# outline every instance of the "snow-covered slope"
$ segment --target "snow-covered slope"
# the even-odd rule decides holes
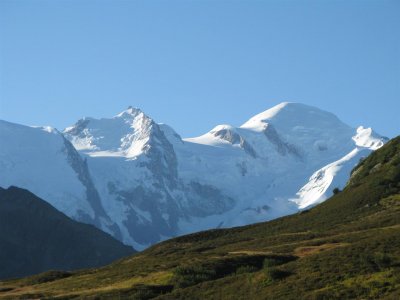
[[[94,218],[94,212],[90,204],[85,198],[85,187],[78,178],[76,173],[71,165],[69,157],[73,155],[74,147],[68,147],[69,142],[56,130],[49,127],[41,127],[35,128],[9,123],[4,121],[0,121],[0,138],[1,144],[0,151],[1,185],[4,186],[14,185],[23,186],[35,193],[42,198],[51,199],[55,199],[57,202],[52,203],[56,208],[67,213],[69,215],[85,214],[90,218]]]
[[[84,222],[93,224],[106,231],[118,237],[120,233],[118,229],[103,210],[98,193],[92,181],[86,162],[79,154],[68,140],[59,132],[55,129],[50,127],[31,127],[0,121],[0,186],[6,188],[12,185],[28,189],[43,199],[48,199],[54,207],[75,219]]]
[[[344,187],[349,177],[351,170],[357,165],[359,161],[367,156],[371,151],[376,150],[383,146],[387,139],[379,136],[378,134],[374,133],[372,129],[360,126],[357,130],[356,136],[351,137],[355,143],[355,146],[353,150],[338,160],[331,163],[315,172],[310,178],[308,183],[302,187],[296,195],[297,197],[291,200],[294,202],[302,209],[315,205],[322,202],[327,199],[328,196],[331,195],[334,188]]]
[[[385,139],[367,129],[361,127],[356,130],[345,124],[332,114],[307,105],[285,102],[255,116],[239,127],[228,125],[219,125],[200,137],[183,139],[168,125],[156,123],[140,110],[131,107],[114,117],[101,119],[85,118],[63,131],[63,135],[56,131],[24,127],[24,131],[33,131],[36,135],[26,133],[13,136],[13,130],[2,130],[1,140],[14,139],[14,143],[6,143],[0,166],[1,170],[0,186],[15,185],[30,189],[45,199],[58,199],[45,195],[64,195],[54,206],[77,218],[85,212],[98,227],[113,233],[119,239],[140,249],[165,238],[205,229],[247,224],[271,219],[291,213],[323,201],[332,191],[333,187],[343,187],[352,167],[364,156],[383,145]],[[8,173],[3,172],[9,161],[22,159],[32,157],[30,164],[17,163],[18,168],[8,167]],[[56,182],[47,187],[44,179],[38,176],[43,171]],[[30,144],[35,146],[16,150],[18,143]],[[0,128],[20,125],[5,124]],[[87,195],[88,188],[95,197]],[[69,197],[64,194],[68,191],[73,194]],[[76,162],[71,165],[71,156]],[[38,143],[37,139],[46,139]]]

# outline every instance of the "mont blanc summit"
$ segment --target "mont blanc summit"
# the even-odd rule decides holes
[[[381,147],[388,140],[368,128],[360,127],[356,129],[345,124],[331,113],[303,104],[285,102],[254,116],[240,126],[218,125],[202,136],[191,138],[183,138],[166,124],[159,124],[139,109],[131,107],[111,118],[96,119],[88,117],[80,120],[62,132],[50,128],[24,126],[0,121],[0,136],[2,143],[0,150],[0,186],[5,187],[13,185],[29,189],[72,218],[90,223],[111,234],[122,241],[140,249],[169,237],[206,229],[242,225],[271,219],[289,214],[324,201],[335,187],[342,188],[350,175],[350,171],[362,157]]]

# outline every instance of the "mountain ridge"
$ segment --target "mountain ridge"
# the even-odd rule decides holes
[[[37,156],[19,150],[18,155],[12,155],[16,146],[26,142],[23,134],[19,137],[22,141],[6,147],[2,157],[0,148],[0,166],[10,179],[0,177],[0,186],[15,184],[28,188],[45,199],[61,199],[71,192],[77,207],[88,206],[86,219],[65,206],[64,210],[71,217],[94,224],[124,242],[140,250],[166,238],[206,229],[243,225],[271,219],[296,212],[300,209],[323,202],[335,187],[343,187],[351,169],[360,159],[383,145],[386,139],[366,128],[356,141],[352,138],[358,135],[356,130],[345,124],[332,114],[304,104],[283,103],[251,118],[241,126],[219,125],[200,137],[182,139],[172,128],[165,124],[158,124],[139,109],[131,107],[111,118],[84,118],[64,130],[63,138],[67,139],[75,147],[68,152],[74,154],[60,158],[58,152],[65,148],[65,144],[54,143],[41,129],[43,143],[35,143]],[[56,182],[51,193],[43,188],[45,180],[44,174],[31,174],[34,179],[24,177],[24,168],[35,169],[21,162],[20,157],[30,157],[34,160],[46,165],[44,173]],[[57,159],[66,173],[76,177],[69,180],[61,180],[59,172],[51,167]],[[16,172],[7,166],[11,160],[19,167]],[[52,204],[63,211],[64,200]],[[4,140],[11,138],[0,128]],[[250,122],[258,126],[246,126]],[[48,144],[57,146],[49,149]],[[71,164],[73,155],[75,164]]]

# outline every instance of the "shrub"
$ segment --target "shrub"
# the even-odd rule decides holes
[[[267,268],[265,269],[265,273],[267,277],[267,279],[271,281],[275,281],[280,280],[288,276],[289,275],[288,272],[284,271],[283,271],[274,267],[270,267],[272,268]]]
[[[72,273],[65,271],[61,271],[52,270],[32,276],[27,278],[27,282],[30,284],[39,284],[49,282],[69,277],[73,274]]]
[[[263,265],[264,269],[267,269],[274,266],[278,265],[280,263],[275,259],[271,258],[268,258],[264,259]]]
[[[250,273],[258,271],[258,268],[254,266],[247,265],[245,266],[241,266],[236,270],[236,274],[239,274]]]
[[[264,268],[265,279],[262,281],[262,285],[265,286],[267,286],[275,282],[283,279],[290,275],[290,273],[286,271],[281,270],[275,267],[271,267],[267,268]]]
[[[212,280],[216,278],[216,274],[215,270],[205,268],[201,266],[179,266],[174,271],[174,280],[177,287],[186,287],[194,285],[204,281]]]
[[[383,269],[391,266],[392,260],[390,256],[389,256],[385,253],[376,253],[373,258],[374,263],[381,269]]]
[[[291,261],[295,260],[296,258],[295,256],[287,255],[274,255],[272,256],[266,257],[263,261],[263,268],[267,268],[284,264]]]
[[[337,187],[336,186],[333,190],[333,194],[335,195],[341,192],[341,190]]]

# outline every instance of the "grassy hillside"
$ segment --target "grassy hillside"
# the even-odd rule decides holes
[[[369,299],[400,299],[400,136],[363,161],[353,172],[348,185],[344,190],[322,204],[310,210],[269,222],[231,229],[206,231],[166,241],[132,257],[118,261],[106,267],[65,274],[61,272],[47,273],[28,278],[0,283],[0,297],[8,298],[57,297],[62,299],[77,298],[100,299],[114,298],[147,299],[342,299],[350,298]]]

